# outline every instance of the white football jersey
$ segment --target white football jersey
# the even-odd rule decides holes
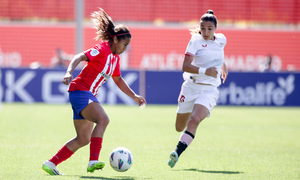
[[[186,50],[185,54],[191,55],[194,56],[193,62],[192,63],[193,65],[198,67],[205,68],[216,67],[218,72],[218,74],[217,78],[212,77],[204,74],[195,74],[184,72],[184,79],[186,80],[192,76],[196,84],[197,83],[210,84],[214,86],[219,86],[221,83],[220,74],[221,76],[221,68],[224,62],[224,48],[227,42],[226,38],[223,34],[219,33],[214,33],[215,39],[213,40],[204,40],[202,36],[203,35],[196,33],[198,34],[193,34],[189,43]]]

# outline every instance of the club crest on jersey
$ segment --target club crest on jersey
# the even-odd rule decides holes
[[[90,56],[95,56],[99,54],[100,52],[96,49],[92,49],[90,53],[92,55]]]
[[[179,102],[183,103],[185,100],[185,96],[183,95],[181,95],[179,99]]]

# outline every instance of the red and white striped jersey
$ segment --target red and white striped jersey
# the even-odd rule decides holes
[[[121,75],[119,62],[120,58],[118,54],[112,54],[110,47],[108,42],[103,42],[98,44],[94,47],[84,52],[87,57],[88,57],[88,61],[78,76],[71,82],[69,87],[69,91],[81,90],[82,91],[88,91],[92,92],[94,96],[97,96],[98,91],[102,84],[103,84],[112,76],[119,76]]]

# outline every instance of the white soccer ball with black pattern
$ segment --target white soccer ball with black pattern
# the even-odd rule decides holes
[[[128,170],[132,165],[133,161],[133,157],[131,151],[124,147],[119,147],[115,149],[111,152],[111,154],[109,158],[110,164],[113,169],[119,172],[124,172]]]

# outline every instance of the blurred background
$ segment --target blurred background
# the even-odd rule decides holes
[[[209,9],[213,10],[218,19],[217,33],[223,33],[227,38],[227,44],[225,48],[225,61],[229,70],[229,77],[225,84],[220,86],[219,105],[288,106],[300,106],[300,74],[300,0],[212,0],[208,1],[200,0],[185,1],[179,0],[145,0],[141,1],[131,0],[41,0],[37,1],[29,0],[2,0],[0,4],[0,58],[1,76],[0,99],[6,103],[17,102],[32,103],[36,102],[55,103],[68,103],[67,88],[60,83],[66,68],[74,54],[89,49],[97,43],[94,39],[96,32],[90,19],[90,14],[101,7],[110,15],[116,24],[124,24],[128,26],[133,36],[129,49],[121,55],[121,64],[122,74],[132,88],[145,97],[150,104],[176,104],[182,81],[183,83],[181,68],[186,47],[191,37],[189,30],[199,25],[199,19]],[[107,82],[102,89],[99,98],[102,103],[115,104],[135,104],[129,99],[116,89],[112,82]],[[74,74],[80,73],[80,68]]]

